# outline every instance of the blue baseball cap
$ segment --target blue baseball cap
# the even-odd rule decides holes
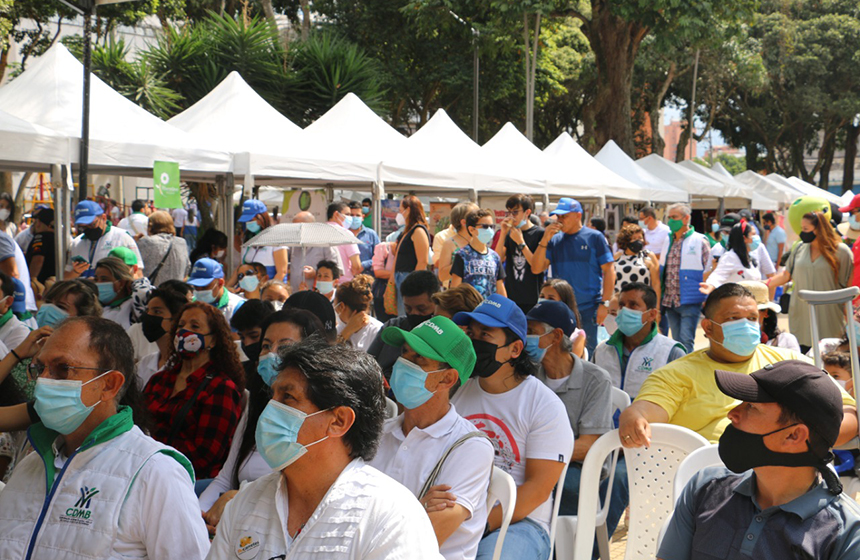
[[[570,337],[576,328],[576,322],[574,314],[568,306],[560,301],[546,300],[538,302],[526,315],[527,320],[545,323],[551,326],[553,329],[558,328],[562,330],[567,337]]]
[[[203,287],[208,286],[214,279],[224,278],[223,268],[220,263],[212,259],[206,258],[202,258],[194,263],[191,275],[186,283],[196,287]]]
[[[494,294],[484,300],[473,312],[459,312],[453,316],[453,321],[460,326],[468,325],[471,319],[487,327],[508,328],[524,342],[526,341],[527,323],[525,315],[519,307],[511,300],[498,294]]]
[[[21,314],[26,312],[26,294],[24,284],[16,278],[10,277],[14,285],[14,297],[11,309],[16,314]]]
[[[238,220],[239,223],[244,223],[250,221],[260,214],[267,212],[267,207],[262,201],[254,199],[249,199],[244,202],[241,216]]]
[[[583,212],[581,204],[576,200],[572,198],[561,198],[554,210],[550,212],[550,215],[563,215],[572,212],[582,213]]]
[[[75,208],[75,225],[88,225],[94,221],[98,217],[106,213],[97,202],[85,200],[78,203]]]

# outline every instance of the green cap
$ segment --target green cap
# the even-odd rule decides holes
[[[382,339],[386,344],[397,347],[401,346],[406,343],[421,356],[448,364],[458,372],[461,383],[465,383],[471,375],[476,361],[476,355],[471,341],[462,329],[449,319],[442,316],[436,316],[421,323],[410,332],[396,327],[388,327],[382,333]]]
[[[123,261],[126,265],[130,266],[134,266],[138,264],[138,260],[136,256],[133,251],[126,247],[119,246],[113,249],[108,253],[108,257],[114,257],[118,258]]]

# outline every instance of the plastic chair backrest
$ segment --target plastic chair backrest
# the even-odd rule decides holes
[[[723,466],[723,462],[719,456],[718,448],[718,444],[711,444],[693,451],[680,463],[674,480],[672,502],[676,503],[683,490],[692,477],[706,467]]]
[[[398,414],[398,406],[394,401],[387,397],[385,397],[386,405],[386,419],[395,418]]]
[[[619,411],[624,411],[631,403],[631,397],[624,391],[616,387],[612,387],[611,396],[612,412]]]
[[[562,495],[562,491],[567,470],[568,470],[568,464],[564,464],[555,488],[553,509],[550,524],[550,535],[549,533],[551,548],[549,558],[553,558],[553,551],[555,543],[555,538],[557,526],[558,516]]]
[[[507,473],[499,468],[494,466],[492,470],[491,478],[488,490],[487,505],[487,512],[491,511],[497,501],[501,504],[503,519],[500,529],[493,556],[493,560],[499,560],[506,532],[511,521],[516,501],[516,485],[512,477]]]
[[[679,464],[691,451],[710,444],[702,436],[683,427],[666,424],[651,424],[651,448],[625,449],[630,493],[630,522],[625,560],[655,558],[658,533],[666,517],[673,508],[673,502],[669,494]],[[596,516],[582,515],[585,511],[597,511],[599,502],[599,485],[601,468],[607,456],[622,446],[616,429],[599,438],[592,446],[584,461],[582,471],[574,553],[574,560],[586,560],[591,558],[594,539]]]

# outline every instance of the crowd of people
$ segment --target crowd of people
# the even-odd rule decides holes
[[[5,229],[10,201],[0,196],[0,478],[0,558],[343,558],[490,559],[501,536],[502,504],[487,501],[494,468],[508,473],[518,490],[501,558],[550,560],[553,506],[563,515],[577,515],[583,461],[597,439],[616,428],[625,449],[649,446],[653,422],[683,426],[718,444],[725,469],[702,472],[685,489],[658,555],[666,560],[690,558],[785,557],[857,558],[860,553],[860,507],[844,493],[831,466],[833,449],[858,438],[858,425],[846,326],[850,320],[836,305],[816,310],[821,341],[811,340],[809,306],[786,289],[836,290],[855,281],[854,259],[834,208],[803,213],[793,246],[774,213],[757,218],[748,210],[705,218],[703,232],[695,231],[692,207],[681,203],[624,217],[613,240],[602,217],[585,218],[582,204],[567,197],[538,217],[532,197],[519,193],[506,200],[504,220],[468,201],[451,208],[450,226],[433,235],[421,200],[411,195],[400,200],[394,233],[382,237],[371,228],[371,200],[330,203],[324,222],[356,242],[332,247],[252,247],[244,243],[283,221],[258,199],[243,201],[232,248],[224,231],[201,229],[197,207],[159,210],[135,200],[128,216],[93,199],[77,203],[66,269],[55,269],[53,209],[36,207],[26,231]],[[608,534],[615,532],[630,499],[623,453],[616,465],[607,518]],[[851,475],[856,452],[836,450],[836,472]],[[845,211],[860,231],[860,196]],[[826,370],[815,369],[808,354],[819,344]],[[634,402],[618,414],[613,404],[621,391]],[[298,212],[292,223],[315,222],[311,212]],[[779,328],[779,314],[788,313],[788,331]],[[696,349],[698,328],[708,342]]]

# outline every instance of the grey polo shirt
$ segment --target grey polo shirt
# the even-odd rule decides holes
[[[831,495],[822,481],[803,495],[785,504],[762,510],[755,500],[755,475],[753,470],[737,475],[720,466],[703,470],[688,483],[677,503],[675,511],[657,555],[664,560],[705,559],[731,559],[782,560],[786,559],[853,560],[860,558],[860,506],[844,494]]]
[[[602,368],[592,363],[583,360],[571,354],[574,360],[570,374],[562,386],[554,389],[549,383],[542,362],[535,377],[551,388],[564,404],[575,438],[584,435],[601,435],[613,429],[611,398],[611,382],[608,373]]]

